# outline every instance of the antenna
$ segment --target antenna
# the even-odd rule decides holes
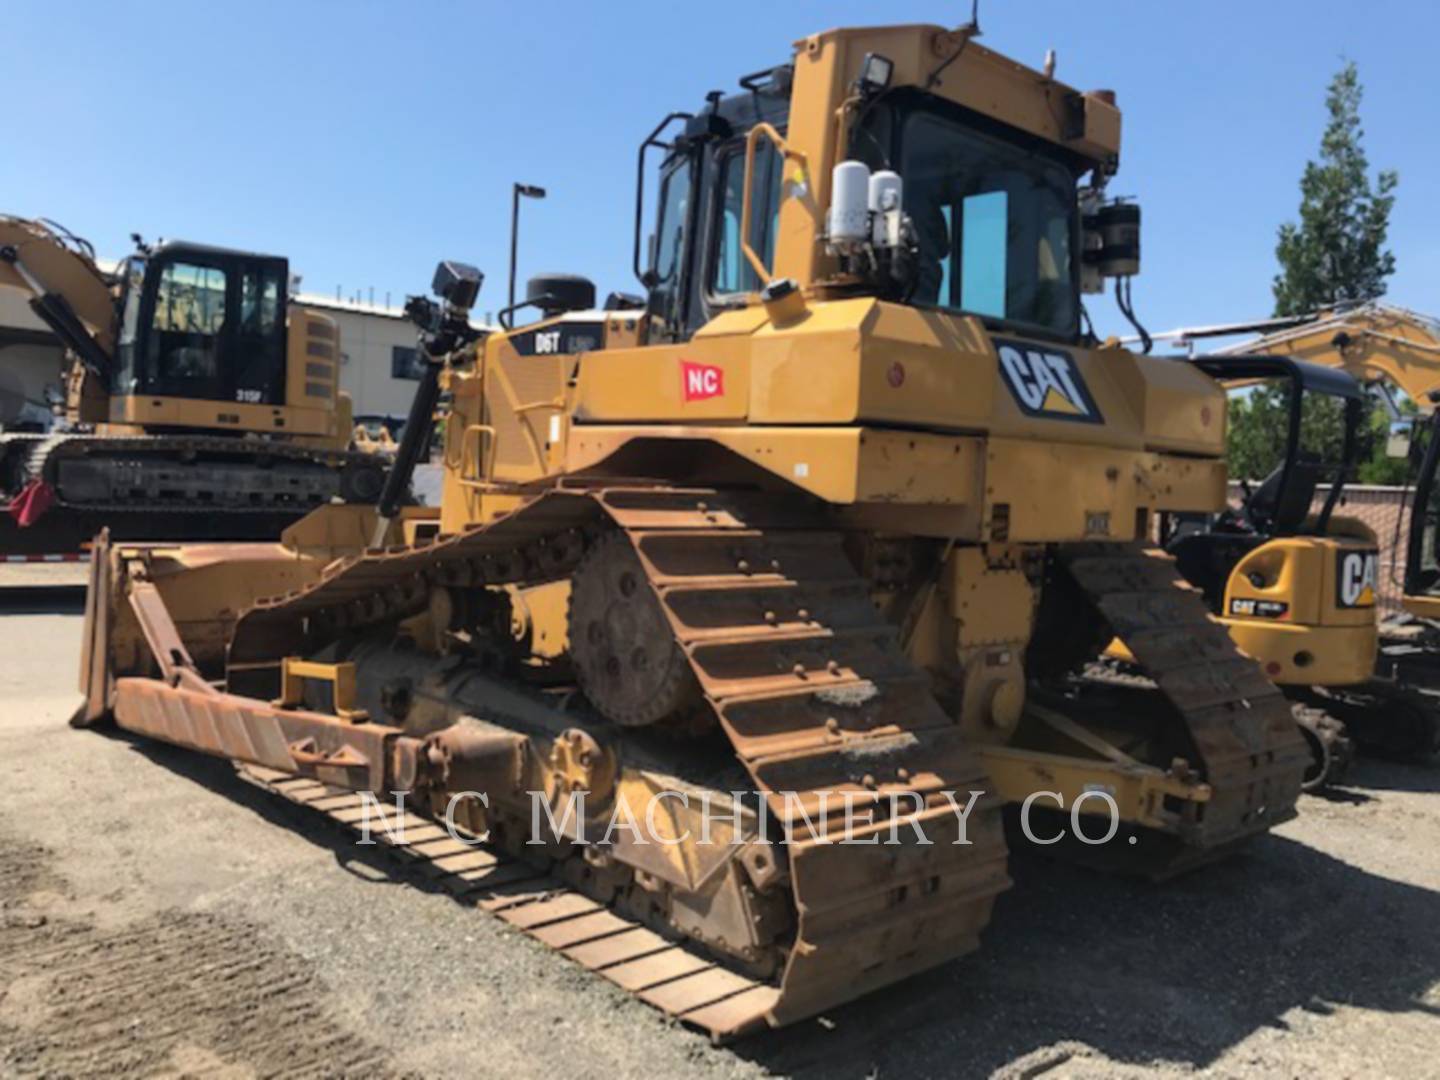
[[[979,0],[972,0],[972,10],[970,22],[956,29],[951,36],[959,36],[960,40],[953,53],[939,64],[929,75],[924,84],[924,89],[929,90],[939,83],[942,75],[963,53],[967,44],[972,38],[980,36],[981,32],[978,20]]]

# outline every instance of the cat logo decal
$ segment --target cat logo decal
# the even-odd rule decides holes
[[[1073,357],[1067,352],[1015,342],[996,340],[996,345],[1001,374],[1015,401],[1026,416],[1098,424],[1104,423],[1104,419]]]

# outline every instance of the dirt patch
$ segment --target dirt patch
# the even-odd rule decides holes
[[[301,957],[273,941],[248,921],[209,913],[164,911],[119,927],[103,927],[74,908],[68,884],[51,870],[49,851],[0,833],[0,1074],[23,1076],[104,1076],[109,1078],[205,1075],[228,1077],[286,1075],[343,1076],[396,1076],[384,1052],[336,1022],[323,1005],[328,994]]]

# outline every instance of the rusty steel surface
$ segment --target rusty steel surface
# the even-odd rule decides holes
[[[319,779],[350,789],[384,793],[416,779],[421,742],[385,725],[352,723],[328,714],[289,709],[181,681],[179,685],[145,678],[120,678],[115,685],[113,714],[118,727],[208,754],[282,770],[294,775]]]
[[[289,651],[304,655],[332,636],[422,610],[429,584],[528,584],[568,576],[602,528],[627,534],[708,704],[778,821],[797,830],[787,852],[796,934],[787,951],[777,995],[766,1004],[769,1023],[789,1023],[975,950],[998,894],[1009,887],[1000,802],[992,793],[981,797],[967,820],[969,845],[955,843],[962,827],[944,792],[987,791],[985,768],[927,689],[927,677],[906,658],[895,631],[863,597],[866,588],[820,514],[802,501],[650,487],[552,491],[490,526],[442,538],[423,548],[370,551],[333,567],[307,588],[261,602],[240,618],[230,656],[250,670]],[[897,799],[916,816],[899,829],[885,816]],[[766,620],[766,604],[787,598],[789,615]],[[829,842],[847,834],[859,840],[899,837],[896,844]]]

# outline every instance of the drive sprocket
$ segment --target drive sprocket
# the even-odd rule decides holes
[[[623,533],[613,532],[597,540],[575,571],[572,581],[569,616],[570,650],[578,681],[588,700],[607,718],[627,727],[649,726],[671,718],[686,718],[700,701],[699,688],[688,661],[647,578],[631,542]]]

